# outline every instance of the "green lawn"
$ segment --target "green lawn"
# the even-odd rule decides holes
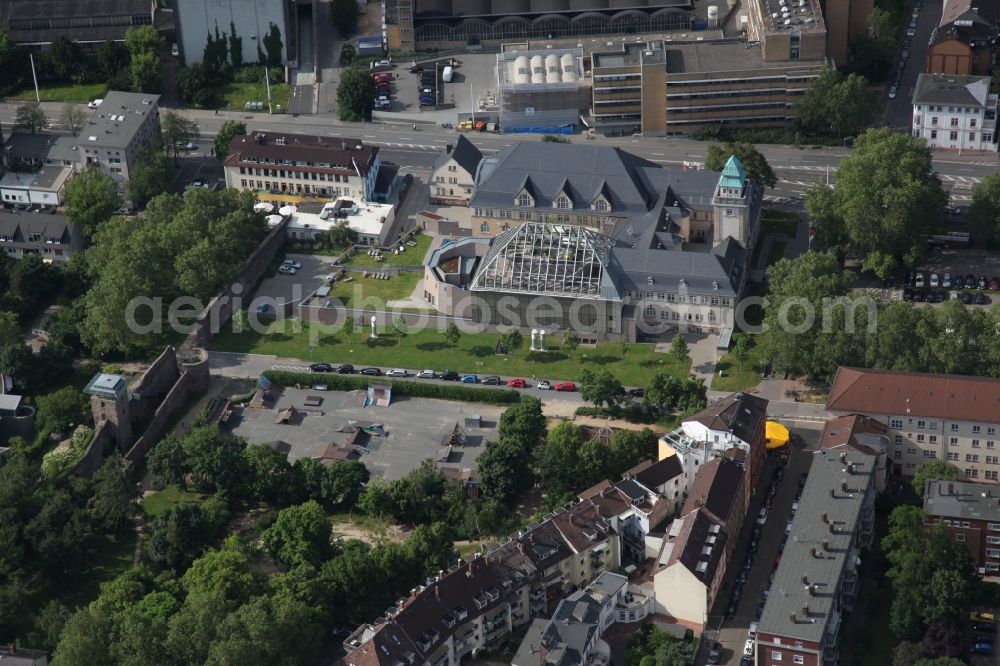
[[[739,365],[727,352],[716,365],[716,374],[712,377],[711,390],[733,392],[747,390],[757,385],[761,380],[760,371],[756,368],[753,357],[743,363],[741,371]],[[722,376],[718,376],[719,371],[723,372]]]
[[[360,250],[352,256],[347,265],[351,268],[364,269],[373,269],[388,268],[400,266],[419,266],[423,264],[423,260],[432,242],[432,238],[425,234],[419,234],[412,240],[418,245],[415,247],[405,246],[405,251],[398,255],[388,252],[382,252],[383,261],[376,262],[374,256],[369,256],[365,250]]]
[[[529,352],[525,347],[508,356],[498,356],[493,352],[499,335],[492,333],[463,333],[456,347],[451,347],[440,332],[430,329],[413,332],[402,338],[384,332],[371,344],[367,343],[364,331],[356,330],[350,342],[342,332],[317,331],[318,346],[309,354],[309,326],[303,326],[300,332],[282,332],[282,322],[275,322],[267,334],[261,335],[249,331],[237,334],[228,328],[217,335],[209,346],[211,350],[266,354],[309,360],[405,368],[416,370],[427,368],[484,374],[498,374],[505,377],[519,376],[553,380],[578,380],[582,369],[609,369],[627,386],[645,386],[653,375],[660,371],[684,377],[690,372],[690,360],[678,362],[668,354],[656,353],[654,344],[629,344],[624,363],[620,359],[617,343],[607,342],[592,346],[582,346],[569,354],[550,344],[550,351],[545,353]]]
[[[103,98],[107,90],[107,83],[96,83],[92,84],[80,84],[50,85],[40,86],[39,95],[42,102],[70,102],[85,103],[97,98]],[[34,87],[24,89],[13,95],[11,99],[22,100],[36,100]],[[57,121],[57,119],[50,119],[50,121]]]
[[[385,303],[390,301],[408,298],[422,277],[423,273],[413,272],[405,272],[384,280],[371,277],[363,277],[361,273],[349,273],[350,280],[337,279],[331,290],[330,296],[338,298],[346,308],[351,307],[356,295],[360,294],[360,299],[378,299],[380,304],[379,309],[385,308]]]
[[[183,491],[174,486],[169,486],[142,499],[140,506],[147,520],[151,520],[160,514],[179,504],[190,502],[199,503],[205,500],[208,496],[195,492]]]
[[[219,108],[226,108],[236,111],[242,111],[246,102],[251,101],[264,103],[264,111],[267,111],[267,92],[265,84],[262,80],[260,83],[229,83],[217,88],[215,94]],[[275,113],[282,113],[287,112],[290,93],[290,86],[286,83],[272,83],[270,87],[273,109]]]

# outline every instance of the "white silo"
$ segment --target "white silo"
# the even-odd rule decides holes
[[[532,83],[545,83],[545,71],[542,57],[539,55],[531,56],[530,64]]]
[[[531,77],[529,61],[528,57],[523,55],[517,57],[514,62],[515,75],[514,79],[516,84],[525,84],[530,83]]]
[[[568,76],[573,75],[571,80],[575,81],[577,72],[575,59],[573,55],[569,53],[564,53],[561,58],[561,67],[564,81],[566,81]]]
[[[709,29],[718,28],[719,12],[718,6],[714,5],[710,5],[707,9],[707,25]]]
[[[558,55],[550,54],[545,57],[546,81],[548,83],[559,83],[561,80],[561,69]]]

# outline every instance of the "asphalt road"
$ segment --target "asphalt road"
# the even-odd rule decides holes
[[[910,55],[902,76],[896,98],[891,100],[887,98],[888,91],[895,73],[899,68],[903,39],[900,40],[901,46],[897,51],[890,78],[885,87],[884,98],[887,103],[885,121],[892,129],[902,132],[909,132],[912,126],[912,99],[917,79],[920,73],[926,70],[926,54],[931,34],[940,20],[942,9],[942,0],[925,0],[919,14],[915,34],[909,47]],[[902,33],[905,38],[906,27]]]

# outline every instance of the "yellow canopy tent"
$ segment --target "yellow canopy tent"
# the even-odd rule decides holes
[[[789,442],[790,436],[788,428],[778,422],[770,421],[766,421],[766,450],[774,450],[783,447]]]

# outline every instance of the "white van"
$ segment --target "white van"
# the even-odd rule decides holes
[[[748,639],[756,639],[757,634],[758,622],[756,621],[752,621],[749,626]]]
[[[748,639],[745,643],[744,651],[743,656],[746,658],[753,658],[754,654],[754,650],[755,644],[754,640]]]
[[[449,65],[444,67],[442,71],[442,80],[447,83],[452,81],[453,73],[453,67]]]

